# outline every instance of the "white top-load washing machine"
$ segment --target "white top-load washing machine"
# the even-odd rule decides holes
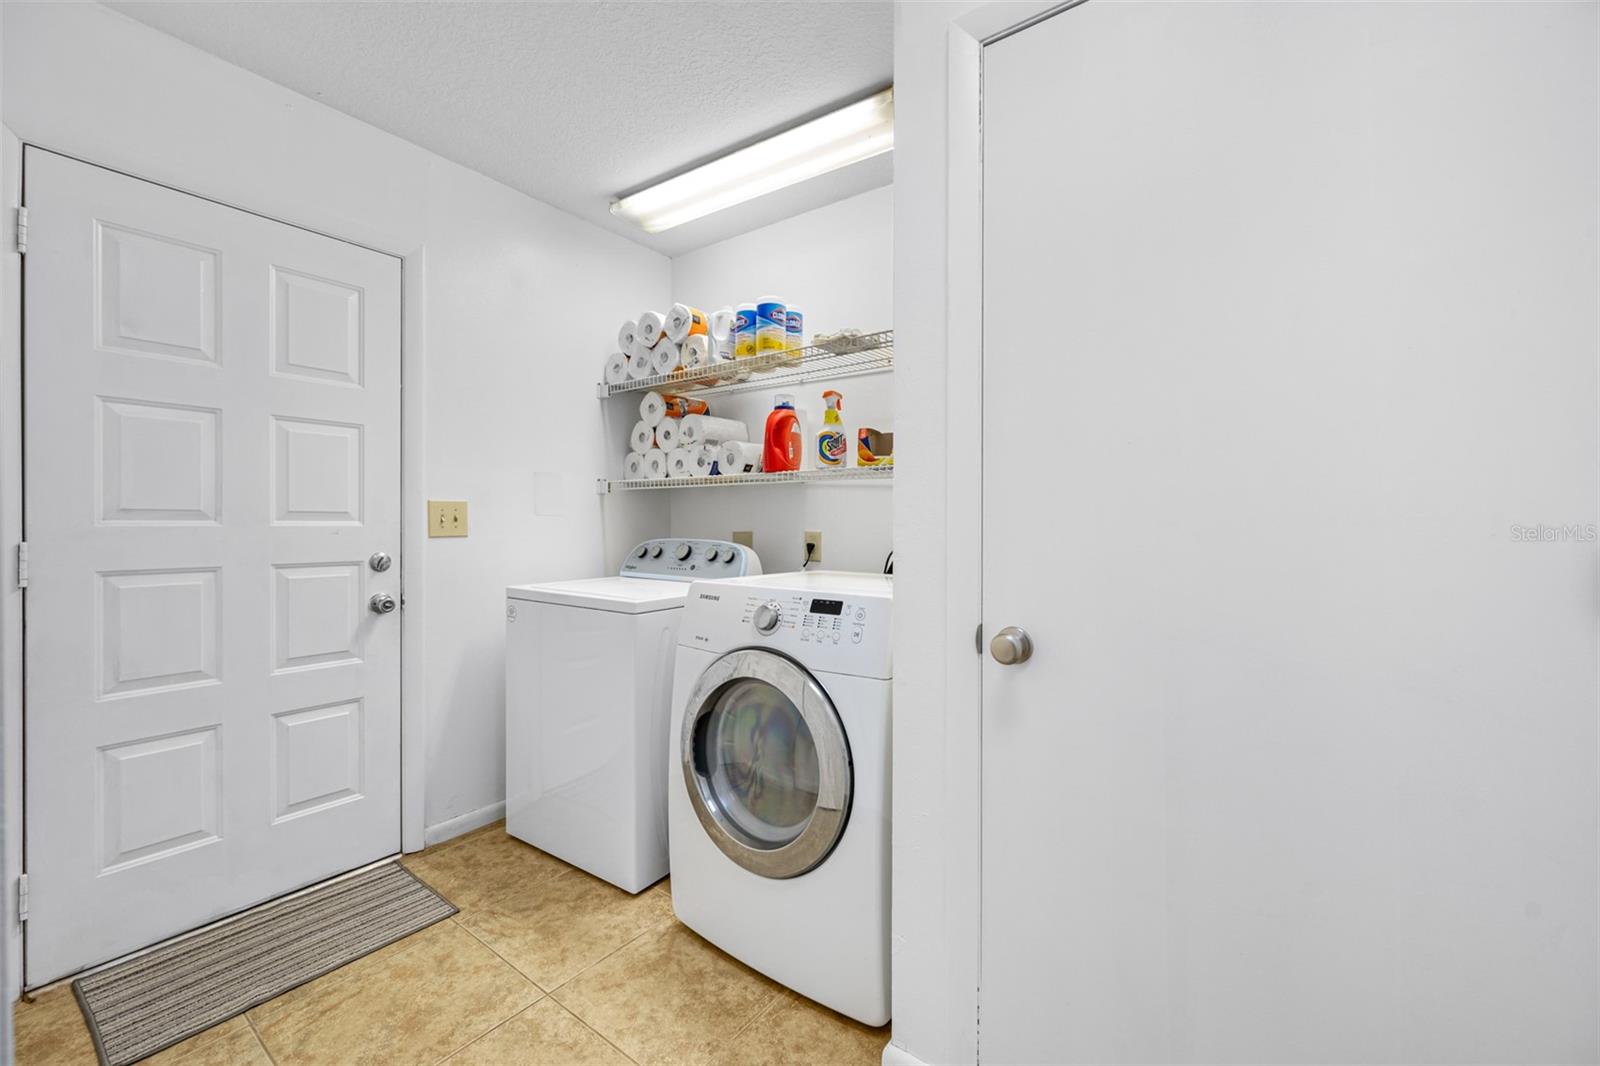
[[[669,827],[674,909],[682,922],[745,963],[830,1008],[874,1026],[889,1020],[891,641],[892,577],[838,572],[800,572],[692,586],[679,631],[669,772]]]
[[[690,581],[761,573],[759,560],[749,548],[729,542],[672,538],[647,541],[631,551],[617,576],[507,588],[506,709],[506,828],[510,834],[634,893],[665,876],[668,869],[663,752],[667,750],[676,635]]]

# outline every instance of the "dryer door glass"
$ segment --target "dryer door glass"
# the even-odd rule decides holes
[[[761,679],[742,678],[722,688],[707,715],[701,741],[706,747],[696,758],[707,768],[710,787],[724,816],[744,837],[749,846],[769,849],[784,846],[800,835],[815,809],[819,783],[819,770],[815,743],[798,709],[781,691]]]
[[[685,784],[701,825],[721,851],[744,868],[768,878],[799,876],[825,859],[844,832],[853,781],[847,739],[836,711],[819,684],[795,662],[762,650],[745,649],[721,657],[702,674],[690,696],[681,744]]]

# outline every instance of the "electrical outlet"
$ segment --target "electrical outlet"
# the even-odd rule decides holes
[[[819,565],[822,561],[822,533],[818,531],[805,531],[801,547],[803,561],[808,565]],[[808,556],[806,554],[807,544],[813,547]]]
[[[753,549],[753,531],[748,530],[732,531],[731,538],[732,542]]]
[[[468,505],[466,501],[429,500],[428,505],[428,528],[430,537],[466,537],[468,533]]]

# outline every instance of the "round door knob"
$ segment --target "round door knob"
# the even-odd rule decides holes
[[[781,620],[781,607],[778,603],[769,601],[758,606],[754,612],[753,623],[757,631],[763,634],[770,634],[777,628]]]
[[[1024,629],[1009,625],[996,633],[990,644],[991,656],[1002,665],[1017,665],[1027,661],[1031,656],[1033,648],[1031,639]]]
[[[388,593],[373,594],[369,601],[369,607],[372,612],[382,615],[393,612],[398,606],[396,599]]]
[[[685,561],[691,556],[693,549],[688,543],[680,543],[676,548],[674,552],[676,559],[680,561]]]
[[[388,553],[381,551],[377,551],[372,554],[369,559],[369,565],[372,570],[376,572],[385,572],[389,570],[392,564],[392,558]]]

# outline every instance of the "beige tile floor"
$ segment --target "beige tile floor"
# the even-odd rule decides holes
[[[452,1066],[518,1066],[522,1064],[654,1064],[867,1066],[878,1063],[889,1031],[861,1026],[784,989],[719,951],[675,920],[666,881],[634,897],[508,836],[495,824],[405,859],[406,865],[460,908],[459,914],[187,1040],[148,1061],[186,1066],[339,1066],[448,1063]],[[22,1066],[95,1063],[94,1049],[69,986],[44,992],[16,1009],[17,1060]]]

